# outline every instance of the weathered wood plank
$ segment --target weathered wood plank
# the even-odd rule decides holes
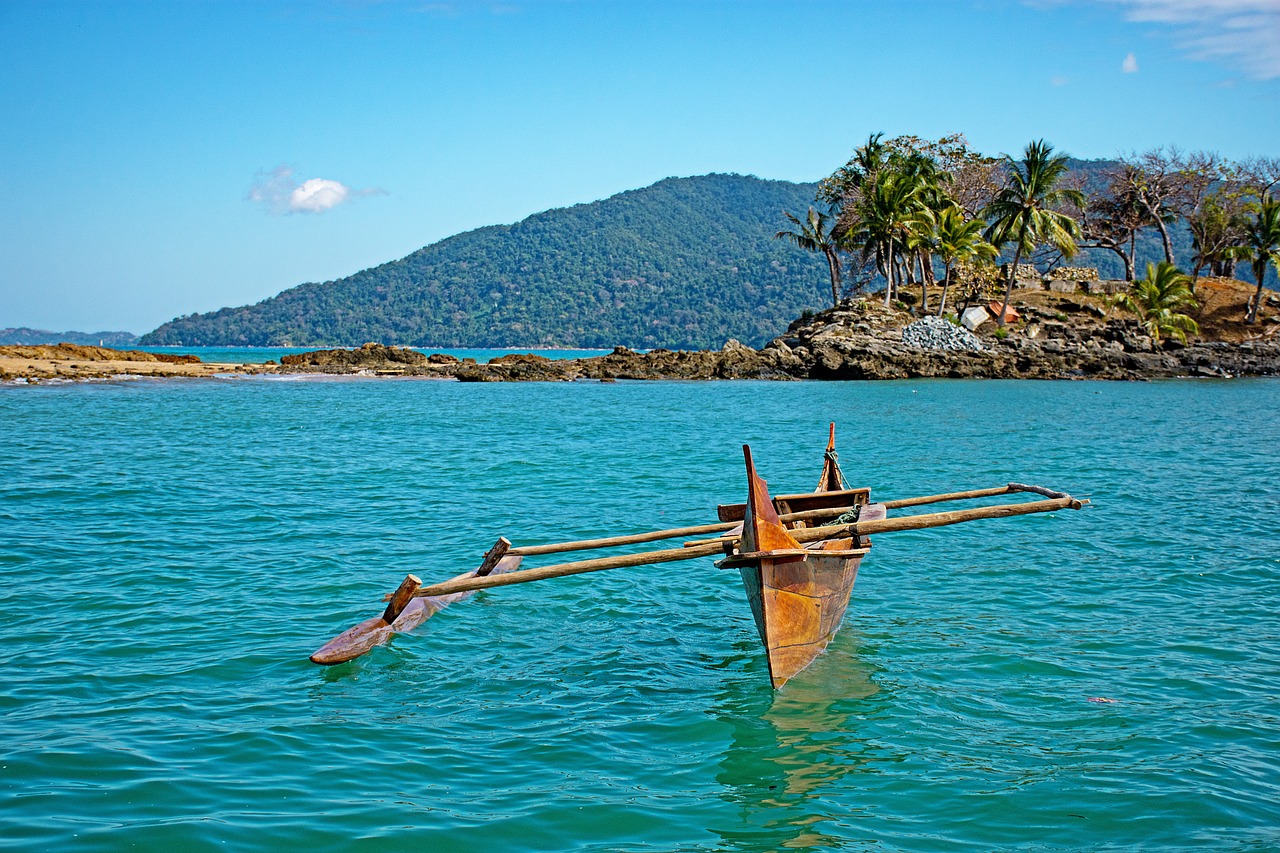
[[[887,508],[892,509],[923,505],[941,502],[970,499],[1008,494],[1011,490],[1008,486],[1001,486],[992,488],[963,491],[914,497],[895,500],[885,501],[884,504]]]
[[[605,570],[678,561],[710,556],[722,552],[722,540],[717,539],[697,547],[643,552],[554,565],[519,571],[504,575],[481,578],[461,577],[418,589],[416,596],[434,596],[529,582]]]
[[[513,547],[509,552],[514,555],[529,556],[599,549],[651,542],[674,538],[714,533],[731,529],[736,525],[731,522],[699,525],[641,533],[551,544]]]
[[[486,553],[481,564],[475,571],[475,576],[488,576],[498,564],[511,551],[511,542],[504,537],[499,537],[492,548]]]
[[[723,522],[674,528],[648,532],[566,542],[511,547],[508,541],[509,553],[520,556],[531,556],[616,547],[728,531],[744,519],[746,504],[723,505],[717,509]],[[774,500],[781,522],[805,522],[819,518],[837,516],[859,504],[869,504],[869,488],[778,496]],[[883,502],[890,509],[949,501],[1001,495],[1014,491],[1034,492],[1050,497],[1062,497],[1064,493],[1052,492],[1042,487],[1011,484],[993,488],[923,496]],[[789,511],[784,511],[779,504],[784,504]],[[726,513],[732,517],[725,520]]]
[[[1070,497],[1067,493],[1060,492],[1048,489],[1040,486],[1015,483],[1009,483],[1008,486],[1009,491],[1025,492],[1036,493],[1048,498],[1055,499]]]

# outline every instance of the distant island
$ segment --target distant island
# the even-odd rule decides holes
[[[822,310],[836,299],[883,290],[892,271],[893,298],[907,303],[923,289],[936,300],[945,286],[950,305],[976,283],[1000,291],[998,262],[1014,260],[1047,276],[1060,265],[1092,268],[1102,280],[1138,279],[1148,262],[1178,262],[1188,274],[1248,275],[1250,266],[1223,250],[1241,235],[1242,222],[1271,161],[1230,164],[1214,155],[1183,156],[1158,151],[1125,160],[1062,160],[1056,183],[1065,203],[1057,207],[1075,223],[1074,258],[1031,231],[1021,253],[1007,234],[993,258],[973,242],[990,223],[984,210],[1004,185],[1009,161],[972,152],[961,137],[881,139],[877,136],[823,182],[797,183],[726,174],[671,179],[595,202],[540,213],[512,225],[496,225],[453,236],[399,259],[338,280],[298,285],[257,304],[176,318],[139,339],[141,344],[175,346],[358,346],[366,342],[429,348],[627,348],[715,349],[731,338],[757,348],[779,334],[802,312]],[[811,215],[834,247],[832,256],[774,235],[791,231],[805,241]],[[969,247],[940,239],[939,228],[968,229]],[[870,220],[859,205],[874,205],[888,231],[859,228]],[[840,261],[833,286],[829,258]],[[884,241],[897,228],[892,247]]]
[[[61,343],[69,343],[81,345],[113,347],[135,345],[138,341],[138,336],[128,332],[121,331],[85,332],[69,331],[57,332],[53,331],[21,327],[0,329],[0,346],[25,345],[45,345]]]

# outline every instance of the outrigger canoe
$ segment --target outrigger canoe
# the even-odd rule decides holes
[[[812,663],[827,648],[845,616],[861,560],[869,553],[871,534],[930,528],[970,521],[1081,508],[1089,502],[1042,487],[1011,483],[1005,486],[871,503],[869,488],[849,488],[839,466],[832,423],[818,486],[814,491],[770,497],[767,482],[757,474],[749,445],[743,447],[747,479],[746,502],[718,506],[718,523],[580,541],[517,547],[501,536],[476,569],[427,587],[412,573],[389,595],[382,615],[365,620],[333,638],[309,658],[320,665],[345,663],[388,641],[395,634],[411,630],[443,608],[482,589],[598,571],[722,555],[717,567],[738,569],[764,650],[771,684],[778,689]],[[523,557],[609,548],[715,533],[715,538],[684,542],[684,547],[597,558],[521,570]],[[984,498],[1020,492],[1039,494],[1043,500],[890,518],[887,510],[951,501]]]

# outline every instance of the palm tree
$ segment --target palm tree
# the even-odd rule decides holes
[[[1027,145],[1021,162],[1007,156],[1008,171],[1005,184],[983,213],[990,222],[985,235],[987,240],[999,248],[1011,242],[1016,246],[1013,262],[1009,268],[1003,305],[998,320],[999,325],[1003,325],[1018,265],[1023,255],[1032,252],[1037,245],[1049,244],[1061,251],[1064,257],[1069,258],[1076,253],[1076,240],[1080,235],[1079,225],[1072,217],[1053,209],[1059,205],[1070,204],[1082,209],[1085,204],[1084,194],[1078,190],[1059,186],[1067,170],[1067,158],[1062,155],[1052,155],[1052,146],[1042,140]]]
[[[1239,254],[1249,261],[1257,283],[1257,289],[1249,304],[1245,319],[1246,324],[1255,324],[1260,307],[1263,284],[1268,264],[1275,265],[1280,272],[1280,201],[1267,195],[1263,198],[1260,206],[1246,233],[1246,241]]]
[[[943,210],[936,220],[935,230],[936,242],[935,247],[944,264],[943,290],[937,316],[944,313],[954,265],[958,262],[968,262],[993,259],[997,253],[995,247],[981,236],[984,224],[980,219],[966,220],[962,209],[956,204]]]
[[[879,267],[886,277],[885,306],[890,306],[895,284],[895,265],[898,253],[904,248],[910,236],[918,211],[916,195],[919,185],[900,173],[886,170],[876,175],[873,185],[869,187],[864,186],[855,224],[848,235],[849,241],[860,249],[864,259],[874,256]]]
[[[951,175],[942,170],[933,158],[920,152],[915,152],[896,159],[893,165],[909,180],[915,184],[915,206],[905,247],[914,257],[920,271],[921,297],[921,313],[928,311],[928,287],[934,283],[933,257],[938,250],[937,219],[945,210],[956,205],[947,193],[945,186],[951,179]]]
[[[825,214],[809,207],[807,219],[803,221],[789,212],[783,211],[784,215],[797,227],[792,231],[780,231],[775,234],[775,239],[785,239],[802,249],[812,252],[821,252],[825,255],[829,268],[833,307],[839,304],[839,287],[842,275],[841,270],[841,260],[838,253],[839,243],[835,230],[838,216]]]
[[[1129,292],[1116,298],[1116,304],[1138,315],[1141,321],[1154,340],[1159,341],[1165,334],[1185,342],[1187,333],[1195,334],[1199,332],[1198,324],[1189,316],[1178,309],[1199,307],[1198,303],[1191,289],[1191,279],[1172,264],[1162,261],[1157,265],[1148,262],[1146,278],[1134,283]]]

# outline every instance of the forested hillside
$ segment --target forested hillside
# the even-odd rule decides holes
[[[81,345],[125,346],[132,345],[138,341],[137,336],[129,332],[117,331],[86,332],[68,331],[54,331],[22,327],[0,329],[0,345],[48,345],[66,342]]]
[[[487,227],[445,239],[401,259],[331,282],[303,284],[257,304],[175,319],[143,337],[144,345],[358,345],[368,341],[428,347],[555,347],[718,348],[730,337],[757,346],[778,334],[805,308],[826,308],[830,300],[826,261],[773,238],[787,224],[781,211],[804,212],[814,199],[815,185],[720,174],[667,180],[597,202],[543,212],[510,226]]]

